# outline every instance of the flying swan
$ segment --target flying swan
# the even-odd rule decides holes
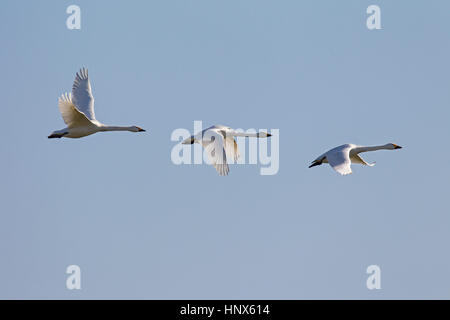
[[[58,105],[64,121],[66,123],[67,127],[61,130],[54,131],[48,138],[59,138],[63,137],[70,138],[81,138],[98,132],[109,131],[119,131],[144,132],[145,130],[136,126],[122,127],[124,126],[111,126],[105,125],[96,120],[94,110],[94,97],[93,97],[87,69],[83,68],[76,74],[72,89],[72,94],[63,94],[58,100]]]
[[[208,158],[219,174],[219,175],[224,176],[228,175],[229,171],[229,167],[227,162],[227,158],[234,159],[236,162],[240,156],[238,146],[234,138],[238,136],[263,138],[272,136],[270,134],[265,132],[255,133],[245,133],[237,132],[230,127],[219,125],[214,125],[183,141],[182,144],[190,144],[197,143],[201,144],[208,154]]]
[[[345,144],[332,149],[323,154],[313,161],[309,168],[320,165],[324,163],[329,163],[332,168],[336,171],[342,175],[352,174],[351,165],[352,163],[356,163],[364,165],[373,166],[376,164],[374,163],[368,163],[362,159],[359,155],[359,153],[371,151],[382,150],[388,150],[401,149],[402,147],[392,143],[387,144],[378,146],[360,146],[352,144]]]

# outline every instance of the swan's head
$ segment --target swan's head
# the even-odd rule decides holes
[[[260,138],[264,138],[272,136],[271,134],[264,132],[260,132],[256,135]]]
[[[140,127],[136,126],[132,126],[131,128],[133,132],[144,132],[147,130],[145,130]]]
[[[396,149],[401,149],[402,147],[396,144],[390,143],[386,145],[388,148],[393,150]]]

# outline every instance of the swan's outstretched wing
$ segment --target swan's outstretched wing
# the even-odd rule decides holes
[[[341,150],[329,153],[326,156],[326,158],[333,169],[342,175],[352,174],[351,166],[351,162],[349,154],[350,149],[349,148],[345,148]]]
[[[83,68],[77,73],[73,84],[72,91],[72,100],[77,109],[81,112],[85,114],[87,118],[91,120],[95,120],[94,105],[94,100],[88,75],[88,69]]]
[[[226,131],[222,130],[221,129],[221,134],[225,137],[224,141],[225,145],[225,149],[226,155],[228,159],[233,159],[236,163],[240,156],[240,154],[237,143],[232,135],[226,133]]]
[[[72,102],[71,95],[69,94],[63,94],[58,100],[58,106],[64,121],[67,124],[68,128],[80,127],[85,126],[89,126],[93,123],[87,118],[85,114],[81,112],[76,108]]]
[[[226,142],[226,147],[225,149],[228,157],[234,160],[234,162],[238,162],[236,161],[240,158],[240,154],[239,149],[237,143],[235,139],[231,137],[227,137]]]
[[[362,157],[357,154],[352,154],[350,157],[352,163],[358,163],[364,165],[370,166],[374,166],[375,165],[375,161],[374,163],[369,163],[365,161]]]
[[[204,135],[201,141],[203,147],[204,147],[209,159],[211,163],[215,168],[219,174],[219,175],[224,176],[228,175],[229,171],[229,167],[227,163],[227,159],[226,152],[224,146],[224,139],[222,135],[218,133],[213,130],[209,130],[208,134]]]

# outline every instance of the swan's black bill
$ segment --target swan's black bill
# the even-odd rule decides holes
[[[138,128],[138,132],[146,132],[146,130],[141,128]]]
[[[402,147],[397,145],[395,145],[394,149],[402,149]]]
[[[259,138],[261,137],[270,137],[273,135],[266,132],[262,132],[260,133],[258,132],[256,136]],[[265,136],[264,135],[265,133]]]

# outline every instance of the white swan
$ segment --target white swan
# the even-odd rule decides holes
[[[323,163],[329,163],[332,168],[336,171],[342,175],[346,175],[352,173],[351,167],[351,163],[356,163],[371,166],[375,165],[375,163],[370,164],[363,160],[359,155],[359,153],[371,151],[382,150],[388,150],[401,149],[402,147],[392,143],[389,143],[384,145],[367,147],[368,146],[360,146],[352,144],[345,144],[332,149],[323,154],[313,161],[309,168],[319,165]]]
[[[258,133],[245,133],[237,132],[230,127],[219,125],[214,125],[183,141],[182,144],[187,144],[200,143],[205,149],[211,163],[216,169],[220,176],[227,176],[229,172],[229,167],[227,162],[227,158],[234,159],[235,162],[240,156],[239,149],[234,137],[238,136],[264,138],[272,135],[264,132]]]
[[[136,126],[123,127],[119,126],[108,126],[103,124],[96,120],[94,112],[94,100],[88,75],[88,70],[83,68],[77,73],[72,89],[72,94],[63,94],[58,100],[59,109],[66,124],[68,127],[61,130],[54,131],[48,138],[59,138],[63,137],[70,138],[78,138],[87,136],[98,132],[109,131],[120,131],[143,132],[146,130]]]

